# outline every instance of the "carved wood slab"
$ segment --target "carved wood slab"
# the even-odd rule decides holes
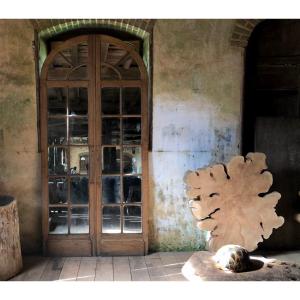
[[[187,195],[190,200],[190,205],[193,214],[198,221],[197,225],[200,229],[212,232],[209,244],[210,251],[216,251],[221,247],[227,244],[234,244],[239,245],[250,251],[257,249],[257,244],[270,237],[274,228],[278,228],[284,224],[284,218],[276,215],[275,207],[281,196],[278,192],[274,192],[267,194],[273,182],[273,178],[271,173],[267,171],[266,158],[265,154],[261,153],[248,153],[246,157],[240,156],[233,157],[227,165],[219,164],[203,169],[187,172],[184,180],[187,185]]]

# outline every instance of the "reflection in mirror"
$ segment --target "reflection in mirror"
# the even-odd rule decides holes
[[[63,204],[67,203],[67,199],[68,183],[67,179],[64,177],[62,178],[49,178],[48,182],[49,198],[49,203],[52,204]]]
[[[88,113],[88,97],[87,88],[71,88],[68,90],[69,102],[69,115],[87,115]]]
[[[115,114],[120,114],[120,88],[103,88],[101,92],[101,106],[102,114],[114,115]]]
[[[89,233],[89,220],[88,213],[89,215],[88,207],[73,207],[71,210],[71,220],[70,233],[73,234],[84,234]]]
[[[102,179],[102,203],[105,204],[111,204],[120,203],[120,176],[103,176]]]
[[[69,147],[70,151],[70,168],[69,173],[72,175],[88,175],[89,165],[89,148],[85,146],[84,147],[76,146],[71,146]]]
[[[121,232],[120,219],[120,207],[103,207],[102,222],[102,232],[105,233],[119,233]]]
[[[127,203],[141,202],[141,177],[139,176],[124,176],[123,179],[123,188],[124,198],[124,202]]]
[[[67,157],[67,153],[66,148],[54,147],[49,147],[48,150],[48,174],[51,175],[65,175],[67,172],[67,164],[68,162]]]
[[[70,185],[70,189],[71,201],[73,204],[88,204],[89,199],[88,186],[89,182],[87,177],[75,176],[76,177],[71,177]]]
[[[124,147],[123,150],[123,172],[126,174],[138,174],[142,173],[141,154],[141,147]]]
[[[120,173],[120,147],[103,147],[102,160],[102,170],[103,174],[116,174]]]
[[[129,144],[133,144],[133,145],[137,144],[141,144],[141,119],[139,118],[124,118],[123,121],[123,144],[127,145]]]
[[[120,144],[120,119],[118,118],[103,118],[102,121],[102,144],[105,145],[111,145]]]
[[[141,95],[140,88],[134,88],[128,87],[130,88],[123,88],[122,91],[122,100],[123,110],[123,114],[141,114]]]
[[[68,232],[68,220],[67,222],[68,216],[68,209],[63,207],[53,207],[49,208],[49,234],[67,234]]]
[[[139,206],[125,206],[124,209],[124,215],[123,232],[126,233],[140,233],[142,232],[141,219],[141,207]]]
[[[61,145],[66,143],[66,119],[64,118],[49,118],[48,121],[48,144],[51,145]]]
[[[88,45],[86,41],[81,43],[73,46],[74,47],[64,49],[59,52],[54,58],[49,68],[48,73],[48,80],[67,80],[65,79],[82,80],[87,79],[87,72],[86,67],[79,67],[82,66],[87,65],[88,61]]]
[[[66,115],[67,113],[67,104],[66,106],[67,100],[67,90],[64,88],[49,88],[48,91],[48,114],[51,115],[57,115],[61,114],[62,115]]]
[[[88,144],[88,119],[86,118],[71,118],[70,116],[69,121],[69,130],[70,140],[70,144]]]

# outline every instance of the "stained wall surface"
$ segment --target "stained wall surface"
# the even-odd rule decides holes
[[[189,169],[194,169],[218,162],[227,162],[232,155],[240,154],[240,128],[243,73],[243,49],[229,44],[234,24],[233,20],[157,20],[154,28],[153,57],[154,62],[153,87],[153,150],[151,154],[150,167],[151,172],[150,207],[150,245],[155,249],[165,250],[174,249],[200,248],[205,246],[206,234],[199,231],[196,227],[188,206],[188,202],[185,196],[183,179],[185,172]]]
[[[150,248],[154,250],[168,250],[197,249],[205,247],[206,234],[196,228],[185,196],[183,178],[186,171],[214,163],[227,161],[231,156],[240,153],[240,124],[243,72],[243,49],[229,44],[235,20],[157,20],[154,28],[153,59],[153,149],[149,154],[150,178],[150,205],[149,210]],[[25,20],[1,20],[0,25],[0,145],[0,191],[15,196],[18,201],[22,248],[27,253],[41,252],[41,183],[40,156],[38,149],[34,63],[32,46],[33,30],[29,22]]]
[[[41,187],[40,155],[38,151],[35,78],[34,59],[32,44],[34,36],[31,24],[25,20],[0,20],[0,140],[0,193],[14,196],[17,200],[19,214],[21,242],[23,251],[30,253],[40,252],[41,246]]]

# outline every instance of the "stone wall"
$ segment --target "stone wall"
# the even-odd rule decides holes
[[[25,252],[30,253],[39,252],[41,248],[41,186],[40,155],[38,151],[35,78],[34,59],[32,44],[34,37],[33,29],[29,21],[23,20],[0,20],[0,136],[0,193],[13,195],[17,200],[20,222],[20,231],[22,248]]]

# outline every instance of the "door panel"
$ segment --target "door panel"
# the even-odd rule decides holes
[[[43,175],[43,224],[44,252],[49,255],[115,255],[143,254],[147,251],[146,200],[148,131],[147,114],[147,76],[143,62],[135,48],[119,40],[104,35],[89,35],[71,39],[63,43],[49,54],[42,69],[41,82],[42,101],[41,106],[42,163]]]

